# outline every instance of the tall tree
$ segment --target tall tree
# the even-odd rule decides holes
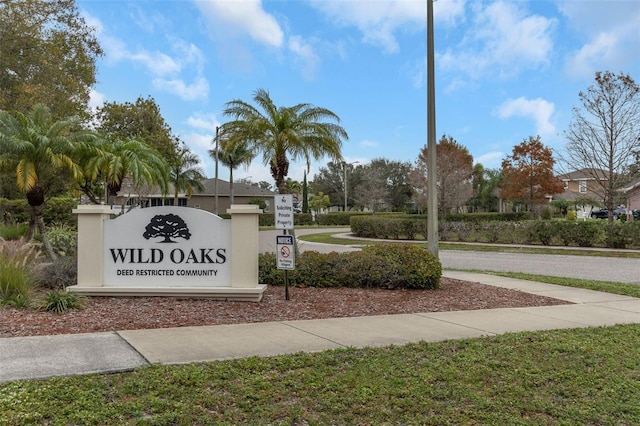
[[[581,108],[573,108],[573,120],[565,134],[568,141],[563,161],[574,170],[584,170],[591,175],[596,186],[594,190],[602,199],[603,203],[609,212],[609,220],[613,221],[613,210],[616,196],[623,187],[627,186],[631,179],[637,178],[637,170],[633,168],[635,155],[640,149],[640,88],[630,76],[621,73],[616,75],[608,72],[596,72],[595,78],[596,84],[588,88],[586,92],[579,92]],[[602,179],[601,174],[604,170],[607,179]]]
[[[365,165],[359,165],[349,172],[349,187],[354,186],[351,192],[357,204],[375,211],[379,210],[402,211],[406,208],[406,204],[411,200],[413,190],[410,184],[409,177],[411,166],[409,162],[392,161],[382,158],[378,158]]]
[[[161,156],[167,161],[175,157],[178,151],[179,141],[172,133],[171,129],[162,116],[159,107],[152,97],[145,98],[139,97],[134,103],[126,102],[122,104],[114,102],[105,104],[97,110],[95,119],[98,123],[97,129],[112,139],[127,140],[136,139],[143,142],[156,149]]]
[[[0,111],[0,168],[5,170],[9,169],[15,172],[17,188],[24,193],[31,209],[31,216],[26,240],[31,240],[35,233],[36,228],[40,231],[46,251],[51,258],[56,257],[48,241],[42,214],[47,193],[51,185],[62,171],[69,171],[74,179],[80,180],[82,176],[82,168],[74,159],[78,145],[95,138],[95,133],[84,130],[79,130],[80,118],[73,117],[56,120],[46,106],[38,103],[27,116],[19,112],[12,114],[6,111]]]
[[[312,191],[316,193],[321,192],[329,196],[330,202],[332,206],[343,205],[344,201],[344,168],[345,166],[343,162],[337,162],[329,161],[326,166],[320,168],[318,172],[313,177]],[[353,175],[354,165],[347,164],[349,176],[353,178],[348,192],[353,199],[353,184],[356,179]]]
[[[174,206],[178,206],[178,195],[180,191],[184,191],[189,198],[192,194],[194,189],[201,191],[205,190],[202,182],[205,178],[204,171],[199,166],[200,162],[199,158],[186,147],[180,147],[177,151],[175,156],[169,165],[169,182],[173,184],[174,190]]]
[[[483,165],[479,163],[474,165],[472,174],[473,190],[473,196],[468,203],[472,211],[480,211],[493,212],[498,211],[498,197],[496,192],[502,179],[501,171],[497,169],[485,169]]]
[[[307,103],[302,103],[289,107],[277,107],[266,90],[258,89],[254,94],[255,106],[238,99],[226,103],[223,114],[234,119],[222,125],[222,131],[238,135],[238,143],[244,140],[255,154],[262,153],[264,164],[269,166],[279,192],[286,193],[285,180],[287,176],[290,162],[303,159],[309,164],[311,159],[320,159],[326,155],[337,160],[341,158],[342,139],[348,139],[347,132],[339,125],[340,119],[336,114],[325,108],[317,107]]]
[[[519,201],[527,203],[533,216],[535,212],[535,207],[545,203],[547,197],[564,191],[564,187],[561,181],[555,177],[553,169],[555,162],[551,149],[545,146],[538,137],[531,137],[513,148],[513,152],[502,161],[502,171],[503,179],[500,185],[502,198],[514,201]]]
[[[0,2],[0,110],[16,110],[27,114],[33,105],[40,103],[48,106],[55,118],[60,118],[77,115],[86,117],[90,90],[96,79],[96,61],[103,53],[95,35],[95,29],[89,26],[77,10],[75,0],[18,0]]]
[[[436,155],[438,167],[437,180],[438,196],[438,204],[441,217],[446,217],[446,213],[458,209],[467,203],[473,194],[472,187],[473,158],[467,149],[450,136],[443,135],[436,146]],[[426,144],[421,150],[411,175],[411,179],[418,196],[418,201],[425,206],[428,195],[428,181],[431,177],[428,168],[428,148]]]
[[[226,136],[223,132],[222,137],[222,142],[218,151],[217,158],[222,164],[229,168],[229,192],[230,204],[234,204],[234,183],[233,174],[234,170],[242,166],[248,167],[255,156],[253,152],[249,149],[248,145],[240,140],[236,143],[232,143],[232,138]],[[210,157],[214,159],[216,158],[215,148],[209,151]]]

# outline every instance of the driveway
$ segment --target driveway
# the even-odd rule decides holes
[[[528,254],[470,251],[440,250],[439,255],[443,268],[448,269],[471,269],[506,272],[519,272],[564,277],[628,283],[640,285],[640,259],[587,256]],[[348,246],[322,244],[299,241],[299,247],[300,251],[313,250],[322,252],[341,251],[356,251],[360,248]],[[260,252],[275,252],[275,235],[281,235],[283,231],[260,231]],[[349,231],[345,228],[326,228],[324,229],[300,229],[295,231],[297,236],[313,233],[326,232],[344,233]]]

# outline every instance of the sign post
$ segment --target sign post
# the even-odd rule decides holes
[[[277,250],[277,268],[285,270],[285,299],[289,301],[288,270],[295,270],[295,243],[293,235],[287,235],[287,230],[294,230],[293,194],[280,194],[274,197],[275,201],[275,223],[276,229],[283,229],[285,235],[277,236],[276,246]]]

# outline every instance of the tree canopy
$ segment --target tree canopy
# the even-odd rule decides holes
[[[503,179],[500,185],[502,198],[515,201],[527,202],[533,214],[535,206],[542,204],[546,201],[547,197],[564,191],[564,185],[554,176],[554,166],[555,162],[551,149],[545,146],[539,136],[529,138],[513,148],[513,152],[502,161],[502,169]]]
[[[160,155],[168,162],[175,158],[178,150],[179,141],[172,133],[171,129],[162,116],[159,107],[152,97],[145,98],[140,97],[133,103],[129,102],[121,103],[114,102],[106,103],[97,110],[96,117],[97,124],[96,129],[111,139],[127,140],[136,139],[145,143],[157,150]]]
[[[239,99],[233,100],[225,104],[224,115],[232,117],[232,121],[226,123],[221,126],[222,132],[236,135],[239,138],[231,143],[246,143],[254,154],[262,153],[264,164],[269,166],[279,192],[286,193],[285,180],[288,174],[290,161],[305,160],[308,167],[311,159],[320,159],[326,155],[335,160],[341,159],[342,141],[348,139],[347,133],[339,124],[341,119],[330,110],[303,102],[290,107],[276,107],[267,90],[259,89],[254,94],[253,100],[256,106]]]
[[[75,0],[17,0],[0,2],[0,110],[14,110],[26,113],[36,104],[40,103],[48,107],[55,118],[59,118],[77,115],[87,117],[87,106],[91,87],[96,81],[96,61],[103,53],[95,35],[95,29],[89,26],[77,10]]]
[[[436,155],[438,167],[437,175],[438,201],[439,209],[442,217],[446,217],[447,212],[462,207],[473,195],[472,181],[473,165],[473,158],[467,149],[450,136],[443,135],[436,146]],[[419,202],[425,206],[428,195],[427,185],[431,175],[428,169],[428,148],[426,144],[421,150],[411,175],[413,184],[416,190]]]

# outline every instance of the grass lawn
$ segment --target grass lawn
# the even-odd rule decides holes
[[[640,424],[640,324],[607,327],[516,333],[480,338],[363,349],[347,349],[265,358],[253,358],[176,366],[150,366],[128,373],[83,376],[34,381],[0,383],[0,425],[46,424],[57,425],[235,425],[239,424],[328,425],[399,424],[454,425],[631,425]],[[640,297],[640,286],[525,274],[499,273],[514,277]]]
[[[151,366],[129,373],[87,376],[0,384],[0,424],[120,425],[127,424],[171,425],[176,424],[320,424],[490,424],[503,425],[603,424],[630,425],[640,423],[640,325],[622,325],[613,327],[519,333],[491,337],[433,343],[421,343],[375,349],[350,349],[268,358],[255,358],[179,366]]]

